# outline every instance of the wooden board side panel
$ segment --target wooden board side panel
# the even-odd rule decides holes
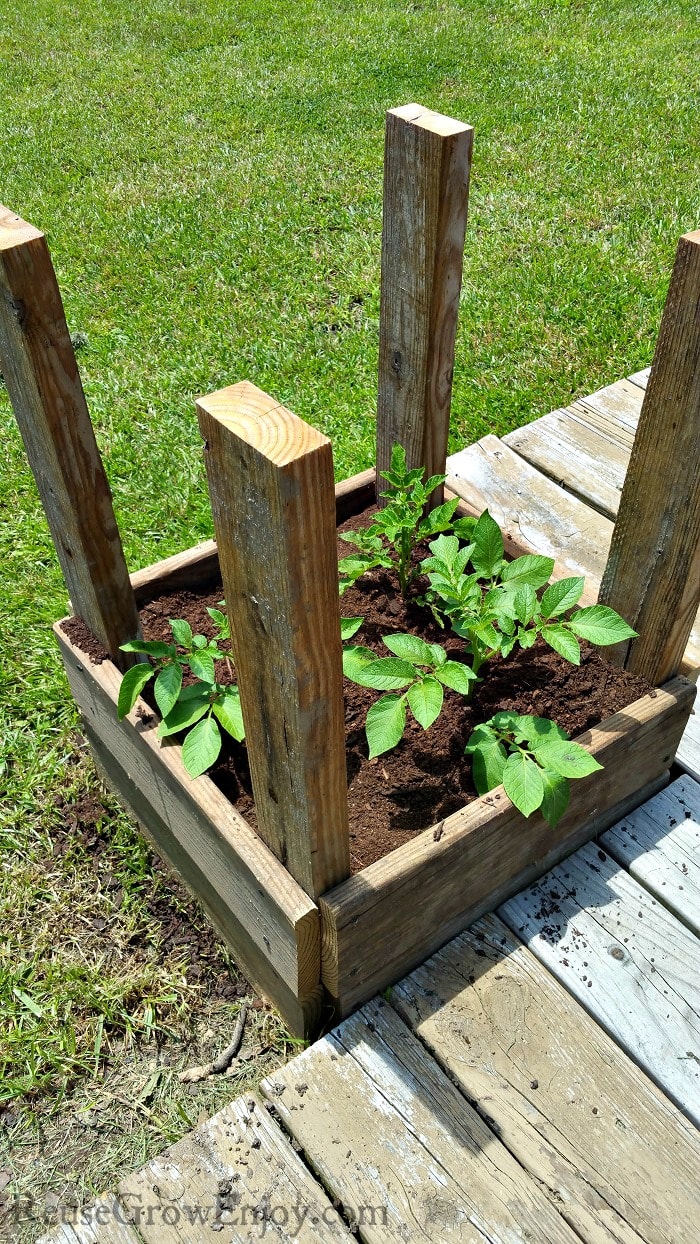
[[[572,783],[570,807],[554,831],[536,814],[526,821],[515,811],[500,788],[443,821],[438,834],[429,830],[320,899],[322,926],[322,977],[341,1014],[347,1014],[357,1005],[404,974],[468,924],[586,840],[611,823],[606,814],[668,769],[695,696],[695,686],[678,678],[661,690],[644,698],[580,738],[605,767],[590,778]]]
[[[74,698],[93,732],[127,775],[197,868],[208,877],[220,908],[231,912],[245,925],[262,958],[268,960],[297,997],[313,991],[318,983],[318,919],[316,905],[309,899],[225,798],[207,778],[190,780],[183,768],[177,745],[161,746],[157,738],[157,723],[147,705],[139,700],[133,713],[122,722],[117,721],[116,702],[120,676],[109,661],[95,667],[56,627],[56,631]]]

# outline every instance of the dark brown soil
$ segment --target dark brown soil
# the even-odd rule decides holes
[[[464,747],[474,727],[502,709],[551,718],[574,737],[652,690],[643,679],[608,664],[596,649],[583,642],[581,666],[571,666],[539,640],[531,650],[515,652],[506,662],[499,659],[486,665],[469,701],[446,688],[443,712],[427,733],[410,716],[404,737],[395,750],[369,761],[364,726],[366,714],[378,693],[345,682],[346,729],[351,865],[354,874],[477,797]],[[341,597],[341,614],[366,619],[352,641],[388,656],[380,637],[395,632],[415,632],[430,642],[442,642],[453,660],[460,660],[462,640],[446,638],[428,610],[411,601],[403,603],[393,571],[377,570],[363,577]],[[205,609],[220,602],[223,590],[220,583],[204,597],[183,590],[154,600],[141,613],[144,637],[153,640],[171,640],[168,618],[186,618],[194,630],[210,636],[212,625]],[[226,737],[220,759],[209,775],[254,827],[256,819],[245,747]],[[72,619],[65,627],[72,640],[97,662],[107,655],[80,619]],[[338,540],[338,557],[348,556],[353,546]],[[362,521],[353,517],[338,530],[355,530]],[[231,681],[225,662],[216,673],[222,682]],[[418,580],[413,593],[419,595],[427,582]]]

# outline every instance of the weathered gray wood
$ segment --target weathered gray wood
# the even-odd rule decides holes
[[[635,373],[628,377],[628,380],[643,389],[646,389],[651,369],[650,366]]]
[[[662,903],[700,936],[700,784],[685,775],[631,813],[602,836],[601,845]]]
[[[259,834],[312,898],[347,877],[350,871],[343,689],[332,450],[328,439],[254,386],[245,381],[198,400],[197,404],[228,614],[230,618]]]
[[[696,1125],[700,1124],[700,980],[696,969],[700,959],[700,940],[598,847],[589,843],[535,884],[506,902],[497,913],[626,1051]]]
[[[107,1194],[92,1204],[75,1210],[63,1206],[64,1221],[50,1232],[40,1237],[36,1244],[140,1244],[142,1238],[129,1223],[129,1212],[125,1205],[117,1197]]]
[[[500,920],[491,914],[480,920],[392,990],[391,1002],[526,1171],[544,1186],[567,1221],[587,1244],[694,1244],[700,1219],[700,1135]]]
[[[322,1180],[358,1219],[365,1208],[358,1234],[366,1244],[414,1241],[458,1241],[462,1244],[514,1244],[525,1239],[573,1243],[578,1239],[550,1204],[543,1192],[504,1148],[389,1006],[380,1000],[369,1004],[334,1032],[267,1079],[260,1086]]]
[[[116,707],[121,677],[111,661],[95,666],[65,637],[58,624],[55,629],[72,691],[91,736],[100,746],[98,757],[117,789],[152,835],[158,847],[203,902],[231,946],[243,971],[282,1011],[287,1021],[299,1035],[308,1035],[319,1014],[320,942],[318,909],[207,776],[191,780],[182,763],[180,745],[157,740],[157,721],[141,699],[124,722],[118,721]]]
[[[502,441],[530,464],[585,503],[611,520],[615,517],[629,459],[629,452],[599,432],[571,416],[570,412],[563,410],[553,412],[505,436]]]
[[[700,230],[680,238],[657,345],[600,592],[600,601],[623,612],[640,637],[608,651],[609,658],[659,684],[679,670],[700,602]]]
[[[694,712],[690,717],[676,754],[676,763],[696,780],[700,782],[700,715]]]
[[[46,516],[74,611],[82,617],[121,668],[127,668],[135,658],[118,650],[120,644],[139,635],[139,620],[112,505],[112,498],[89,416],[56,278],[44,235],[0,205],[0,364]]]
[[[131,1209],[144,1244],[209,1244],[218,1237],[227,1244],[243,1244],[264,1237],[292,1244],[350,1244],[353,1238],[326,1195],[256,1094],[248,1094],[230,1104],[146,1166],[122,1180],[119,1195]]]
[[[456,325],[461,285],[473,128],[412,103],[387,113],[384,180],[377,441],[377,472],[388,469],[393,444],[403,444],[410,468],[425,467],[428,475],[444,474],[448,439]],[[435,489],[430,504],[437,505],[442,498],[441,489]],[[377,492],[387,486],[378,476]]]
[[[577,403],[587,410],[597,412],[609,418],[612,424],[627,428],[633,435],[636,431],[643,402],[643,395],[638,386],[624,378],[591,394],[577,399]]]
[[[613,524],[601,514],[561,488],[496,437],[487,436],[448,459],[448,485],[476,514],[487,508],[502,528],[507,551],[515,556],[526,551],[555,558],[554,579],[576,574],[587,577],[582,604],[596,603],[612,537]],[[687,645],[681,667],[682,673],[690,673],[700,667],[700,626],[696,626]],[[617,609],[626,617],[625,608],[622,603]]]
[[[472,803],[335,888],[319,900],[322,923],[322,977],[340,1015],[346,1014],[372,994],[399,979],[446,941],[585,840],[614,822],[608,817],[611,810],[665,772],[674,753],[695,694],[695,687],[681,678],[623,710],[577,740],[593,752],[605,767],[591,778],[572,782],[570,808],[554,830],[536,813],[526,820],[513,808],[501,787]]]

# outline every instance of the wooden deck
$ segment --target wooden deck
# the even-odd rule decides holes
[[[413,1242],[493,1244],[685,1244],[700,1236],[700,733],[693,717],[678,756],[688,772],[452,942],[382,997],[371,1002],[260,1085],[260,1092],[235,1101],[146,1167],[124,1178],[117,1191],[43,1238],[45,1244],[193,1244],[221,1240]],[[451,486],[543,554],[571,550],[561,570],[600,579],[646,379],[641,372],[501,439],[489,436],[450,459]],[[700,633],[697,629],[686,655],[688,670],[700,662]]]
[[[441,1241],[674,1244],[697,1241],[700,1208],[700,1083],[700,784],[684,775],[606,833],[447,945],[388,994],[372,1002],[261,1084],[261,1094],[238,1099],[85,1212],[83,1222],[66,1223],[43,1240],[52,1244],[205,1244],[218,1229],[227,1243],[265,1237],[280,1241]]]

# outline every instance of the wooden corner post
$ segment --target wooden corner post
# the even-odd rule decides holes
[[[385,486],[378,473],[388,468],[393,444],[400,443],[405,447],[409,469],[424,465],[428,475],[444,474],[448,439],[456,328],[461,284],[473,134],[473,128],[413,103],[388,112],[386,123],[381,283],[377,455],[377,492]],[[440,504],[443,490],[436,489],[429,504]]]
[[[680,238],[647,390],[644,399],[599,597],[600,601],[617,609],[639,634],[639,638],[608,651],[611,660],[659,685],[678,672],[700,602],[700,229]]]
[[[231,623],[259,834],[312,899],[349,875],[349,837],[332,449],[329,440],[250,383],[242,382],[198,400],[197,405],[227,607]]]
[[[0,363],[28,457],[33,472],[74,611],[82,617],[122,669],[133,663],[134,657],[119,651],[120,644],[140,634],[139,619],[112,504],[112,498],[92,427],[54,271],[44,234],[0,205]]]

